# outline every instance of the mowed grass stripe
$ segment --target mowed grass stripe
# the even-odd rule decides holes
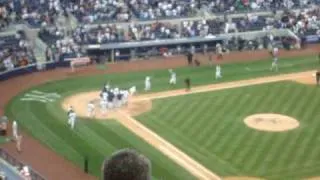
[[[170,132],[165,134],[164,137],[165,139],[167,135],[173,134],[175,136],[179,137],[179,139],[180,140],[171,142],[171,143],[175,144],[178,148],[182,147],[184,143],[188,143],[188,146],[184,146],[184,148],[187,147],[184,152],[192,154],[198,157],[194,160],[198,160],[208,167],[208,165],[212,161],[208,160],[208,157],[214,158],[216,163],[211,165],[210,167],[215,169],[219,169],[222,175],[223,174],[230,174],[230,173],[234,174],[235,172],[234,173],[235,170],[229,166],[227,162],[219,158],[206,149],[198,149],[199,145],[189,140],[189,138],[183,133],[176,133],[178,132],[173,129],[169,126],[163,125],[163,122],[151,120],[150,122],[154,122],[148,125],[150,128],[161,134],[160,130],[161,131]],[[149,118],[147,119],[153,118],[149,116]]]
[[[190,132],[189,136],[193,137],[198,140],[199,140],[199,136],[204,132],[204,127],[208,126],[208,124],[211,120],[215,120],[216,119],[212,119],[211,113],[207,113],[208,111],[212,111],[212,108],[211,110],[210,105],[208,106],[208,102],[212,101],[211,100],[211,98],[209,98],[206,100],[201,97],[201,101],[198,102],[201,104],[201,110],[197,111],[194,114],[194,115],[197,119],[197,121]],[[210,130],[214,131],[214,127],[210,127],[213,128]],[[198,141],[200,142],[203,144],[205,143],[202,141]],[[190,116],[189,119],[192,119],[192,116]]]
[[[217,125],[220,121],[216,119],[216,113],[212,114],[211,113],[207,113],[206,112],[207,116],[211,116],[212,117],[208,119],[210,119],[206,126],[205,125],[202,133],[201,133],[199,137],[198,136],[199,141],[204,142],[203,146],[206,147],[208,147],[212,140],[209,141],[208,137],[210,136],[211,137],[213,133],[214,132],[215,132],[215,127],[216,129]],[[215,97],[215,104],[210,107],[214,110],[218,110],[219,105],[223,103],[224,101],[224,99],[222,98]],[[203,119],[200,119],[200,121],[203,121]],[[214,131],[212,130],[214,129]]]
[[[189,132],[193,130],[188,128],[191,126],[189,126],[191,122],[189,121],[190,117],[194,117],[200,112],[196,112],[196,111],[200,111],[202,110],[203,106],[201,106],[202,108],[198,108],[196,107],[200,104],[199,103],[196,99],[191,99],[190,102],[186,102],[182,104],[177,102],[174,107],[170,107],[179,111],[175,111],[175,113],[171,113],[169,117],[174,121],[174,127],[178,128],[185,132]],[[187,105],[189,107],[184,107]],[[195,123],[194,121],[193,123]]]
[[[301,162],[305,161],[302,159],[301,158],[302,155],[304,159],[308,159],[309,158],[309,154],[304,154],[309,151],[306,148],[306,146],[311,139],[307,138],[303,138],[301,143],[300,141],[300,145],[301,144],[297,150],[294,157],[292,157],[292,161],[295,162],[289,165],[289,169],[291,167],[295,167],[300,165],[296,164],[297,163],[301,163],[301,165],[303,165]],[[300,102],[300,103],[302,107],[300,107],[300,112],[301,116],[298,118],[300,118],[302,122],[300,123],[303,123],[303,120],[306,119],[310,118],[310,114],[307,112],[311,112],[306,109],[308,109],[308,105],[307,105],[311,100],[313,97],[313,92],[311,91],[305,90],[304,92],[304,96],[305,96]],[[312,128],[311,132],[315,132],[313,131],[316,129]],[[300,157],[301,161],[298,160]]]
[[[290,168],[296,166],[293,164],[297,163],[294,159],[299,152],[299,150],[302,148],[299,146],[294,146],[294,148],[289,151],[288,150],[287,157],[288,155],[287,160],[291,162],[288,166]],[[295,115],[300,121],[303,120],[303,115],[302,115],[305,105],[305,100],[304,98],[299,100],[301,101],[294,107],[293,111]],[[300,133],[300,136],[295,140],[301,144],[305,138],[304,137],[302,133]],[[302,92],[308,93],[302,90],[305,88],[303,87],[299,89],[301,90],[299,92],[297,88],[295,95],[296,94],[302,95]],[[297,103],[295,102],[290,102],[293,103]],[[301,163],[300,161],[299,163]]]
[[[215,146],[216,149],[219,149],[218,145],[223,143],[221,142],[225,139],[221,137],[225,134],[222,132],[226,132],[224,131],[227,127],[226,124],[228,120],[224,118],[226,114],[226,112],[231,111],[231,109],[226,108],[234,103],[232,100],[226,100],[231,97],[227,94],[220,93],[220,97],[218,98],[222,99],[222,103],[217,104],[218,107],[216,108],[219,110],[214,113],[214,119],[215,121],[219,121],[214,128],[215,129],[214,133],[211,134],[210,138],[204,139],[205,141],[204,140],[203,144],[208,144],[207,141],[210,141],[210,147]],[[219,142],[218,144],[215,142]],[[234,97],[233,98],[237,98],[235,97]]]

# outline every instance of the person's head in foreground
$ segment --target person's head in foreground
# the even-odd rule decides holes
[[[151,164],[148,158],[147,159],[144,155],[140,154],[134,150],[130,149],[125,149],[117,151],[113,154],[103,162],[103,180],[151,180]]]

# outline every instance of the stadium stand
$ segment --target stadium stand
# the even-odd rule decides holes
[[[0,71],[12,70],[13,69],[18,67],[25,66],[31,63],[35,62],[35,60],[32,49],[31,49],[27,40],[26,39],[25,33],[23,31],[19,31],[14,34],[15,35],[10,35],[0,36]]]

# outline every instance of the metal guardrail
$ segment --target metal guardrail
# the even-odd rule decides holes
[[[22,167],[26,165],[26,164],[18,160],[12,156],[7,152],[4,149],[0,148],[0,157],[4,159],[6,161],[13,166],[20,167]],[[32,180],[46,180],[42,175],[33,169],[32,168],[28,168],[30,169],[30,173]]]
[[[265,36],[270,34],[271,33],[275,36],[283,37],[284,36],[288,36],[293,37],[299,41],[299,38],[293,33],[288,29],[273,29],[275,30],[265,31],[251,31],[245,32],[231,33],[215,35],[203,37],[185,38],[170,39],[152,40],[145,41],[125,42],[114,43],[102,44],[93,44],[85,46],[85,48],[90,49],[120,49],[131,48],[144,47],[153,46],[170,45],[191,43],[203,43],[212,41],[227,40],[232,38],[233,37],[240,37],[247,40],[251,40],[256,38]]]

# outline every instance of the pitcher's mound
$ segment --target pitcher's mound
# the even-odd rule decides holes
[[[299,127],[299,122],[295,119],[288,116],[277,114],[256,114],[246,117],[244,120],[244,122],[248,127],[262,131],[279,132],[291,130],[296,128]]]
[[[262,180],[264,179],[254,177],[250,177],[240,176],[231,176],[229,177],[225,177],[221,179],[226,180]]]

